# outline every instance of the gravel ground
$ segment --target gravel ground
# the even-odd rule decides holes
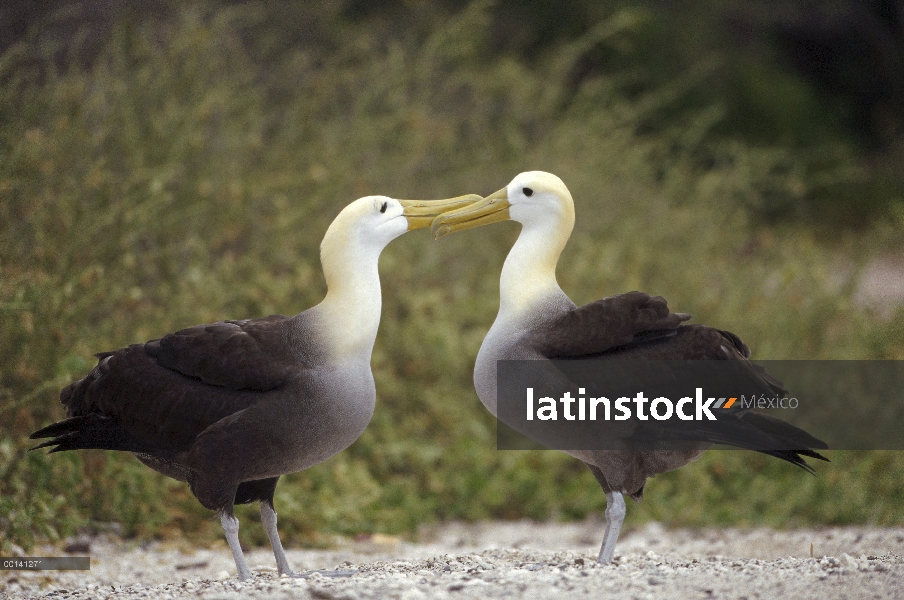
[[[343,600],[390,598],[409,600],[432,598],[670,598],[904,598],[904,528],[874,528],[854,527],[777,531],[769,529],[667,530],[657,523],[623,533],[613,565],[599,566],[594,562],[604,523],[592,521],[568,524],[517,522],[443,525],[423,532],[419,544],[380,534],[366,539],[340,541],[333,550],[288,550],[289,560],[295,569],[356,569],[358,573],[348,578],[328,579],[316,573],[307,579],[277,578],[270,549],[260,547],[246,553],[255,578],[242,584],[234,578],[235,566],[226,546],[188,551],[173,544],[155,543],[138,545],[109,537],[90,540],[91,571],[0,572],[0,598],[196,598],[218,600],[253,598],[317,598]],[[45,549],[44,556],[61,555],[61,550]]]

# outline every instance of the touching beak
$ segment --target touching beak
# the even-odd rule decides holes
[[[444,213],[474,204],[481,199],[480,195],[470,194],[449,199],[435,200],[398,200],[403,207],[403,215],[407,218],[409,231],[430,226],[436,217]]]
[[[433,221],[431,229],[435,240],[450,233],[510,219],[507,187],[464,207],[448,211],[440,215]]]

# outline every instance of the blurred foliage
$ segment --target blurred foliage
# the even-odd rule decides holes
[[[515,5],[472,2],[394,4],[375,12],[351,2],[280,3],[264,1],[237,4],[157,4],[147,15],[118,11],[100,38],[75,37],[65,46],[43,26],[31,28],[0,59],[0,550],[115,522],[127,536],[221,537],[220,527],[181,484],[154,473],[127,455],[92,451],[56,454],[27,453],[29,432],[63,416],[57,391],[93,367],[92,353],[143,341],[196,323],[301,311],[319,301],[325,290],[318,262],[318,245],[329,222],[348,201],[370,193],[423,198],[495,191],[522,170],[544,169],[564,177],[576,200],[577,228],[561,260],[560,284],[579,303],[636,288],[665,295],[674,309],[739,334],[760,358],[904,358],[904,310],[880,316],[853,303],[858,274],[872,257],[901,248],[904,216],[899,149],[867,155],[808,84],[768,62],[709,53],[706,28],[669,39],[669,23],[645,5],[579,3],[586,11],[545,33],[516,18]],[[414,532],[419,524],[445,519],[578,518],[605,510],[605,498],[583,465],[557,452],[496,452],[494,422],[475,397],[471,381],[472,362],[498,307],[498,272],[518,229],[512,223],[432,241],[421,231],[394,241],[382,257],[384,315],[373,357],[379,404],[371,426],[351,449],[310,470],[285,477],[276,490],[281,530],[288,543],[329,543],[331,534]],[[711,452],[695,464],[651,481],[645,504],[628,512],[629,525],[653,518],[677,525],[741,524],[901,523],[903,456],[893,452],[834,452],[815,478],[780,462],[744,452]],[[265,543],[261,527],[242,527],[245,543]],[[256,519],[256,506],[239,510],[243,524]]]

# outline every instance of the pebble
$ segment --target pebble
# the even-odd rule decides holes
[[[213,600],[315,598],[350,600],[396,599],[545,597],[560,600],[603,598],[753,598],[758,596],[838,599],[855,595],[881,599],[898,597],[904,570],[904,529],[855,527],[781,532],[767,529],[670,530],[661,526],[640,528],[625,533],[616,550],[615,564],[599,565],[596,561],[598,524],[485,523],[472,525],[450,524],[439,527],[420,544],[403,542],[374,551],[374,546],[351,542],[334,550],[289,550],[289,562],[299,571],[318,569],[358,570],[351,577],[329,578],[316,573],[306,580],[278,575],[272,565],[272,553],[264,547],[246,553],[254,577],[244,583],[235,579],[232,559],[227,548],[198,549],[189,556],[155,542],[140,546],[113,539],[91,539],[91,572],[0,572],[0,598],[86,599],[105,598],[136,600],[140,598]],[[810,544],[821,550],[811,559]]]

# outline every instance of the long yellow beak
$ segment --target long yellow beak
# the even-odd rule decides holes
[[[398,200],[403,206],[403,213],[409,224],[408,231],[430,226],[437,216],[460,208],[469,206],[482,199],[479,195],[472,194],[452,198],[439,200]]]
[[[454,209],[443,213],[434,220],[431,227],[432,235],[437,239],[451,233],[510,219],[508,196],[506,187],[465,207]]]

